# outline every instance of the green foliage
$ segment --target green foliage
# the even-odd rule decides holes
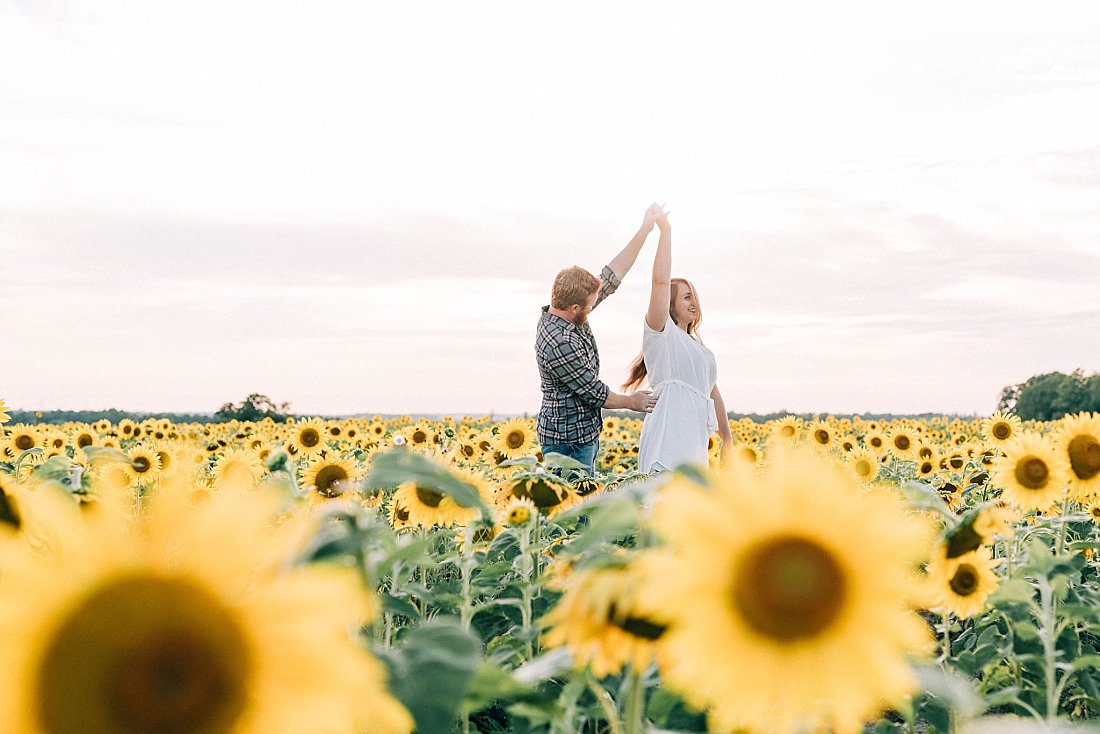
[[[1060,372],[1047,373],[1035,376],[1020,384],[1007,386],[1003,389],[998,407],[1002,410],[1012,410],[1023,420],[1057,420],[1068,414],[1075,414],[1083,411],[1100,413],[1100,372],[1086,377],[1081,370],[1076,370],[1068,375]]]
[[[209,413],[152,413],[125,411],[111,408],[103,410],[49,410],[45,411],[9,410],[10,419],[9,423],[46,424],[58,425],[72,422],[89,424],[102,420],[106,420],[115,425],[125,419],[139,423],[150,418],[167,419],[176,424],[193,423],[210,423],[215,419]]]
[[[214,414],[214,418],[219,421],[228,421],[233,420],[258,422],[268,417],[277,422],[281,422],[291,415],[289,412],[290,404],[286,402],[277,404],[266,395],[253,392],[238,404],[226,403]]]
[[[404,636],[400,645],[382,652],[389,668],[392,688],[398,698],[412,714],[418,732],[444,732],[451,729],[480,663],[480,643],[476,638],[454,621],[444,619],[427,622],[411,630]],[[478,688],[478,694],[484,696],[483,681]]]

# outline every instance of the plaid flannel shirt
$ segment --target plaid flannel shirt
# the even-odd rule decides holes
[[[577,443],[584,444],[596,442],[602,429],[602,407],[610,391],[609,387],[599,379],[599,354],[589,323],[575,325],[549,312],[549,306],[544,306],[538,323],[535,346],[543,397],[537,424],[537,434],[541,444]],[[601,284],[596,301],[597,306],[618,288],[621,281],[608,265],[600,273]]]

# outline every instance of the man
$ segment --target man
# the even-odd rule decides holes
[[[589,475],[594,473],[602,422],[601,408],[652,412],[657,399],[648,391],[640,391],[627,395],[616,393],[599,379],[599,355],[587,317],[605,298],[615,291],[636,260],[641,248],[663,209],[655,203],[647,209],[640,229],[623,249],[602,271],[598,278],[582,268],[574,266],[558,273],[553,285],[550,305],[543,307],[537,330],[535,347],[543,397],[537,425],[537,434],[544,454],[554,452],[574,458],[587,467]]]

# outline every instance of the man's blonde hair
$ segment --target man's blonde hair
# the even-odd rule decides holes
[[[551,298],[551,304],[553,308],[563,310],[575,304],[584,305],[592,294],[600,290],[601,280],[585,269],[574,266],[558,272],[553,284]]]

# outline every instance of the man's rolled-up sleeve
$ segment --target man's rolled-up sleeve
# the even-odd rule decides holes
[[[574,394],[583,402],[598,409],[603,406],[610,392],[610,388],[600,380],[595,371],[584,364],[584,356],[575,344],[569,341],[561,341],[554,344],[546,362],[546,367],[557,383]]]
[[[603,268],[600,275],[601,284],[598,293],[597,300],[593,306],[593,310],[597,306],[610,295],[615,292],[621,283],[621,280],[608,265]]]

